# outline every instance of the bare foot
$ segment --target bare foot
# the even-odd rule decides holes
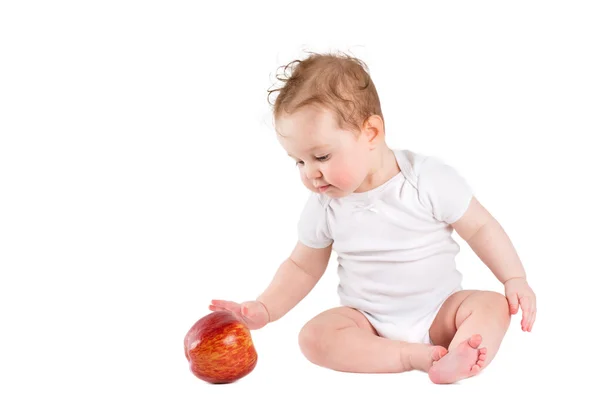
[[[482,369],[486,356],[487,348],[478,348],[482,341],[481,335],[476,334],[458,345],[457,347],[444,356],[438,361],[433,363],[432,367],[429,369],[428,374],[432,382],[438,384],[444,384],[453,383],[466,378],[476,375]]]
[[[434,346],[431,355],[433,364],[434,363],[438,361],[446,355],[448,354],[448,350],[445,348],[441,346]]]
[[[420,370],[425,372],[429,371],[433,364],[443,358],[448,353],[447,349],[441,346],[433,346],[427,347],[419,344],[414,347],[419,350],[414,352],[409,355],[409,359],[408,363],[412,367],[408,369],[415,369]]]

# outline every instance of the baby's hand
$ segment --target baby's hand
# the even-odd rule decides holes
[[[222,300],[212,300],[211,305],[209,305],[209,309],[213,311],[228,311],[233,313],[247,325],[249,329],[259,329],[265,326],[269,321],[269,315],[267,310],[263,303],[256,301],[248,301],[240,304],[235,302]]]
[[[508,300],[510,313],[517,314],[520,304],[522,312],[522,319],[521,324],[522,330],[531,332],[532,327],[536,318],[536,296],[525,278],[513,278],[505,282],[505,294]]]

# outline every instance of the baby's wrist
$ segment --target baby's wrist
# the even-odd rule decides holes
[[[506,280],[505,280],[503,284],[506,285],[508,282],[515,281],[519,280],[526,281],[526,277],[524,276],[518,276],[516,277],[512,277]]]
[[[271,322],[271,317],[270,312],[268,308],[264,302],[260,299],[257,299],[256,302],[260,304],[262,306],[266,313],[267,317],[267,324]]]
[[[265,310],[265,311],[267,315],[267,323],[270,323],[271,322],[271,318],[269,310],[266,305],[262,302],[260,302]]]

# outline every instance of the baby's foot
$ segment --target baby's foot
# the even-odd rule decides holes
[[[438,361],[446,355],[448,354],[448,350],[445,348],[441,346],[434,346],[431,355],[432,359],[432,363],[434,363]]]
[[[431,368],[433,364],[441,359],[448,353],[447,349],[441,346],[423,346],[417,343],[414,348],[412,352],[408,353],[408,363],[411,367],[407,369],[415,369],[420,370],[426,372]]]
[[[466,378],[476,375],[482,368],[486,357],[487,349],[485,348],[477,349],[482,341],[482,336],[477,334],[472,336],[468,339],[461,343],[454,349],[444,356],[438,361],[434,362],[428,373],[430,378],[433,383],[442,384],[453,383]]]

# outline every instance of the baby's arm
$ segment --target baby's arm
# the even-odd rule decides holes
[[[331,245],[324,248],[311,248],[298,241],[289,258],[288,257],[280,266],[269,285],[256,300],[263,304],[267,310],[269,315],[269,323],[278,320],[299,303],[314,287],[326,270],[330,257],[332,249]]]
[[[482,261],[487,265],[500,282],[504,284],[510,279],[517,278],[527,278],[522,264],[512,243],[507,235],[496,219],[484,208],[474,196],[467,210],[463,216],[456,222],[452,225],[460,237],[465,240]]]
[[[488,267],[497,278],[505,287],[506,296],[509,302],[511,314],[516,314],[520,303],[523,313],[522,326],[523,330],[530,331],[535,319],[536,309],[536,296],[527,283],[525,270],[509,237],[495,218],[473,197],[467,210],[463,216],[452,225],[461,238],[465,240],[477,255]]]

